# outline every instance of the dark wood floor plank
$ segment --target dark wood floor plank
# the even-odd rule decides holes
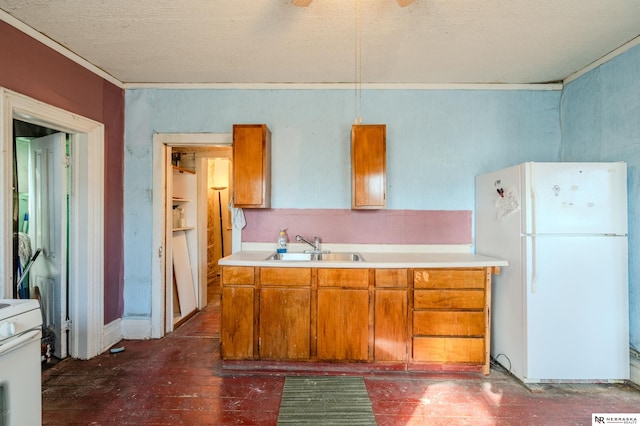
[[[220,359],[219,327],[220,323],[219,292],[210,293],[210,305],[163,339],[118,342],[125,350],[117,355],[107,352],[87,361],[66,359],[45,370],[42,377],[43,425],[93,424],[98,425],[232,425],[276,425],[286,374],[340,375],[347,366],[329,372],[311,365],[295,366],[284,363],[272,372],[248,369],[226,370]],[[427,372],[394,370],[367,372],[363,365],[355,372],[363,377],[378,425],[452,425],[591,424],[591,413],[640,412],[640,390],[631,384],[601,384],[541,385],[533,392],[505,372],[492,370],[489,376],[474,372],[437,371]]]

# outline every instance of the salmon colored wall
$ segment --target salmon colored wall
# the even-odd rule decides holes
[[[467,210],[444,211],[436,210],[360,210],[338,209],[243,209],[247,224],[242,233],[242,239],[246,242],[274,242],[274,248],[281,228],[286,227],[290,243],[294,241],[297,234],[308,237],[318,236],[325,243],[380,244],[472,244],[472,212]]]
[[[124,268],[123,243],[123,157],[124,135],[124,90],[107,81],[4,22],[0,21],[0,86],[102,123],[105,127],[105,230],[105,272],[104,277],[105,293],[104,320],[106,324],[122,316],[124,308],[123,295],[123,272]]]

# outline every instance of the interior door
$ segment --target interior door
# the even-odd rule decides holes
[[[164,232],[163,239],[164,243],[163,272],[163,285],[165,290],[164,311],[164,326],[165,330],[163,335],[173,331],[174,321],[174,296],[173,259],[172,255],[173,223],[173,205],[172,201],[173,187],[173,167],[171,161],[172,147],[164,147],[164,166],[165,172],[163,178],[163,186],[166,191],[164,194]]]
[[[30,273],[31,294],[35,294],[35,286],[39,291],[44,317],[45,327],[55,333],[54,355],[59,358],[65,358],[68,352],[67,343],[67,277],[67,198],[65,156],[66,136],[63,132],[31,140],[29,152],[29,186],[30,222],[29,233],[33,251],[42,250],[34,263]]]

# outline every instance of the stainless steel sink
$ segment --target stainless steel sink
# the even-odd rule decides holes
[[[363,257],[358,253],[343,253],[337,252],[339,253],[322,253],[318,255],[318,261],[342,261],[353,262],[364,261]]]
[[[342,252],[332,253],[328,252],[318,253],[286,252],[288,253],[275,253],[269,256],[266,260],[285,261],[324,261],[347,262],[355,262],[364,261],[364,258],[358,253],[347,252],[341,253]]]
[[[315,254],[307,253],[293,253],[289,252],[287,253],[275,253],[266,259],[269,260],[294,261],[308,261],[315,260]]]

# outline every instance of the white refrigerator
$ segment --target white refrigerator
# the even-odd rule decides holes
[[[627,211],[627,171],[625,163],[540,163],[530,162],[476,177],[475,224],[477,253],[505,259],[510,263],[493,280],[491,308],[491,357],[525,383],[549,382],[616,381],[628,379],[630,374],[629,341]]]

